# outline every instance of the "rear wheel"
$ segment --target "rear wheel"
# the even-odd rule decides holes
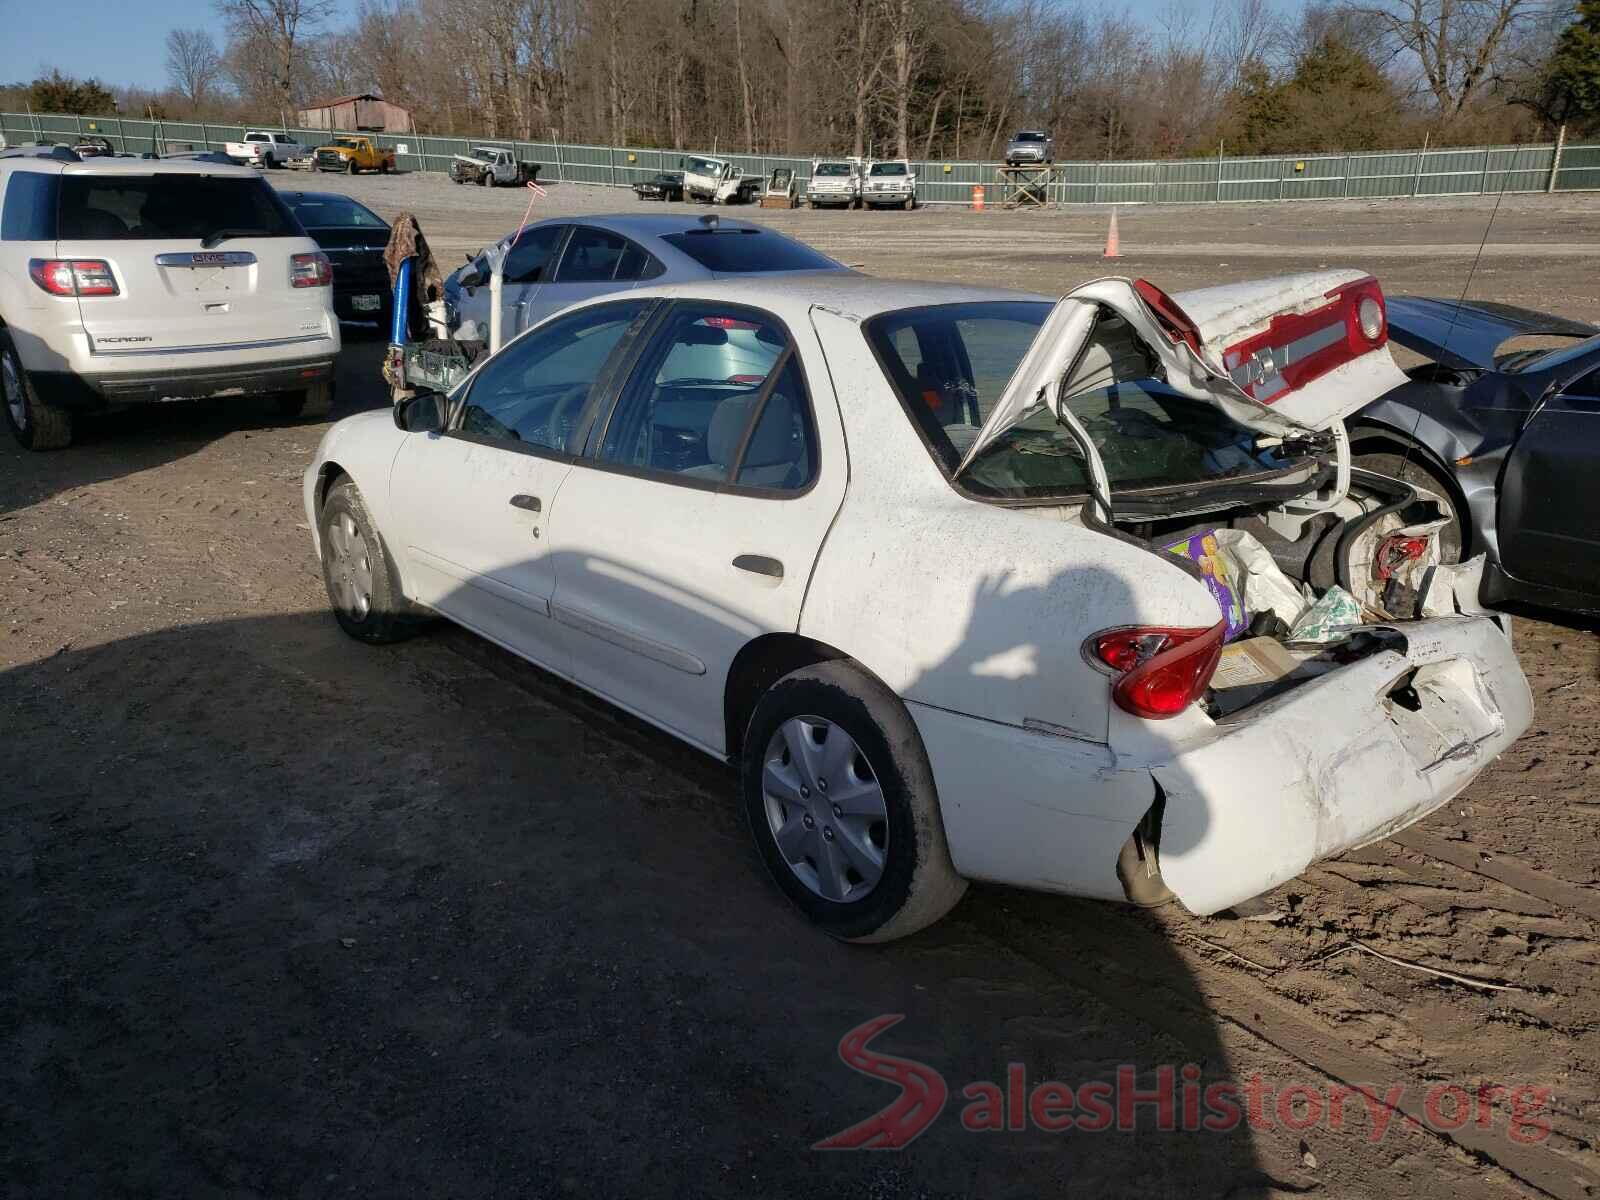
[[[1440,561],[1447,564],[1461,562],[1465,541],[1463,523],[1453,484],[1415,450],[1408,456],[1388,451],[1356,454],[1351,458],[1354,466],[1406,482],[1424,489],[1438,497],[1449,521],[1438,533]]]
[[[354,639],[376,644],[400,641],[416,633],[419,622],[407,613],[409,607],[400,589],[398,576],[355,484],[346,478],[332,488],[323,506],[319,527],[323,575],[332,610],[341,628]]]
[[[40,400],[7,330],[0,328],[0,399],[3,403],[6,424],[20,445],[26,449],[38,451],[63,448],[71,444],[73,433],[72,415],[67,411]]]
[[[278,416],[288,419],[303,417],[319,418],[327,416],[331,410],[334,390],[331,380],[316,384],[305,390],[284,393],[274,398],[274,407]]]
[[[839,939],[869,942],[886,941],[908,935],[938,920],[963,896],[967,885],[950,860],[933,775],[920,735],[900,700],[882,684],[847,662],[831,660],[783,676],[759,701],[747,727],[742,757],[742,788],[747,818],[759,852],[778,886],[812,922]]]

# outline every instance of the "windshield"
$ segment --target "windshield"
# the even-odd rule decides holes
[[[697,174],[706,175],[717,175],[722,169],[724,165],[721,161],[698,158],[689,158],[687,162],[687,170]]]
[[[262,180],[175,173],[150,176],[63,174],[60,196],[59,233],[60,240],[203,240],[223,231],[242,237],[300,237],[303,231],[275,191]]]
[[[870,174],[874,176],[904,176],[908,173],[906,164],[899,162],[876,163],[871,167]]]
[[[348,198],[334,195],[318,195],[294,198],[289,201],[292,211],[305,228],[354,228],[383,229],[387,227],[384,221],[362,205]]]
[[[1018,142],[1042,142],[1046,140],[1046,136],[1044,133],[1035,131],[1023,131],[1016,134],[1013,141]]]
[[[663,236],[662,240],[688,256],[704,268],[715,273],[745,273],[836,269],[839,264],[807,246],[770,231],[724,227],[715,229],[701,228]]]
[[[472,154],[480,158],[489,159],[493,159],[502,152],[494,148],[484,147],[475,147]]]
[[[847,177],[852,174],[852,165],[848,163],[824,163],[818,165],[813,174],[820,177]]]
[[[360,149],[363,143],[351,138],[336,138],[333,144],[336,146],[353,149]]]
[[[1546,352],[1523,352],[1531,355],[1514,362],[1502,360],[1500,368],[1513,370],[1519,373],[1534,373],[1559,368],[1585,356],[1600,351],[1600,336],[1583,340]]]
[[[1093,335],[1069,377],[1067,406],[1086,428],[1104,462],[1113,491],[1181,485],[1283,469],[1291,463],[1255,446],[1256,435],[1210,404],[1180,395],[1161,380],[1159,361],[1119,316],[1103,308]],[[1043,302],[983,302],[890,312],[867,323],[866,332],[891,382],[937,461],[952,475],[973,442],[1053,306]],[[967,490],[1002,499],[1043,500],[1081,496],[1088,488],[1088,464],[1075,439],[1049,406],[1039,403],[1029,409],[974,459],[960,478]]]

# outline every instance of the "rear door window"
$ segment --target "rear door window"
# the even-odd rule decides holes
[[[65,174],[61,177],[60,240],[143,240],[208,241],[224,237],[301,237],[303,232],[285,204],[265,181],[175,173],[149,176]]]
[[[10,173],[3,197],[3,208],[0,212],[0,241],[56,241],[56,216],[59,173],[17,170]]]
[[[803,373],[786,331],[775,318],[753,309],[686,302],[675,307],[645,351],[605,425],[598,456],[602,462],[694,480],[776,491],[801,491],[814,476],[816,441]]]
[[[556,283],[633,281],[639,278],[639,272],[647,255],[625,237],[609,231],[579,226],[574,231],[563,254],[555,279]]]

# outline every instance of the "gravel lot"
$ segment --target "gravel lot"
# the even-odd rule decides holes
[[[0,851],[7,878],[0,920],[0,1176],[13,1196],[642,1195],[1110,1195],[1593,1196],[1600,1187],[1599,875],[1600,666],[1594,625],[1545,613],[1518,619],[1516,641],[1538,705],[1533,729],[1458,800],[1399,837],[1319,867],[1268,897],[1269,920],[1201,919],[979,887],[936,929],[888,948],[840,947],[798,922],[763,875],[734,806],[730,773],[458,630],[378,651],[345,640],[328,617],[299,502],[298,480],[324,425],[279,426],[253,406],[169,406],[99,420],[73,450],[34,457],[0,444],[0,720],[11,763],[0,780]],[[1121,272],[1177,288],[1323,264],[1368,266],[1392,292],[1458,295],[1495,200],[1123,210]],[[1081,1081],[1195,1063],[1204,1082],[1377,1086],[1403,1113],[1379,1138],[1359,1103],[1300,1129],[1269,1101],[1259,1128],[1163,1133],[1147,1110],[1136,1133],[964,1132],[965,1084],[1006,1080],[1010,1062],[1037,1080]],[[1100,273],[1106,213],[750,213],[876,274],[982,280],[1057,292]],[[1505,197],[1470,292],[1596,321],[1599,196]],[[844,1068],[836,1049],[845,1032],[880,1013],[906,1016],[874,1046],[936,1068],[950,1086],[944,1114],[900,1153],[820,1153],[809,1147],[892,1100],[892,1088]],[[410,209],[447,262],[517,224],[527,193],[456,188],[441,178],[272,176],[277,186],[349,191],[388,217]],[[377,339],[347,332],[337,415],[383,404]],[[540,215],[636,208],[631,193],[553,185]],[[1453,1099],[1428,1107],[1429,1088],[1506,1086],[1452,1131]],[[1548,1088],[1537,1126],[1511,1137],[1509,1088]],[[1355,942],[1395,959],[1503,986],[1472,988],[1367,954]]]

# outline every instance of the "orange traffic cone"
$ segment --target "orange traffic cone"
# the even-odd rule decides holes
[[[1119,246],[1118,213],[1116,208],[1113,208],[1106,242],[1103,257],[1107,259],[1121,257]]]

